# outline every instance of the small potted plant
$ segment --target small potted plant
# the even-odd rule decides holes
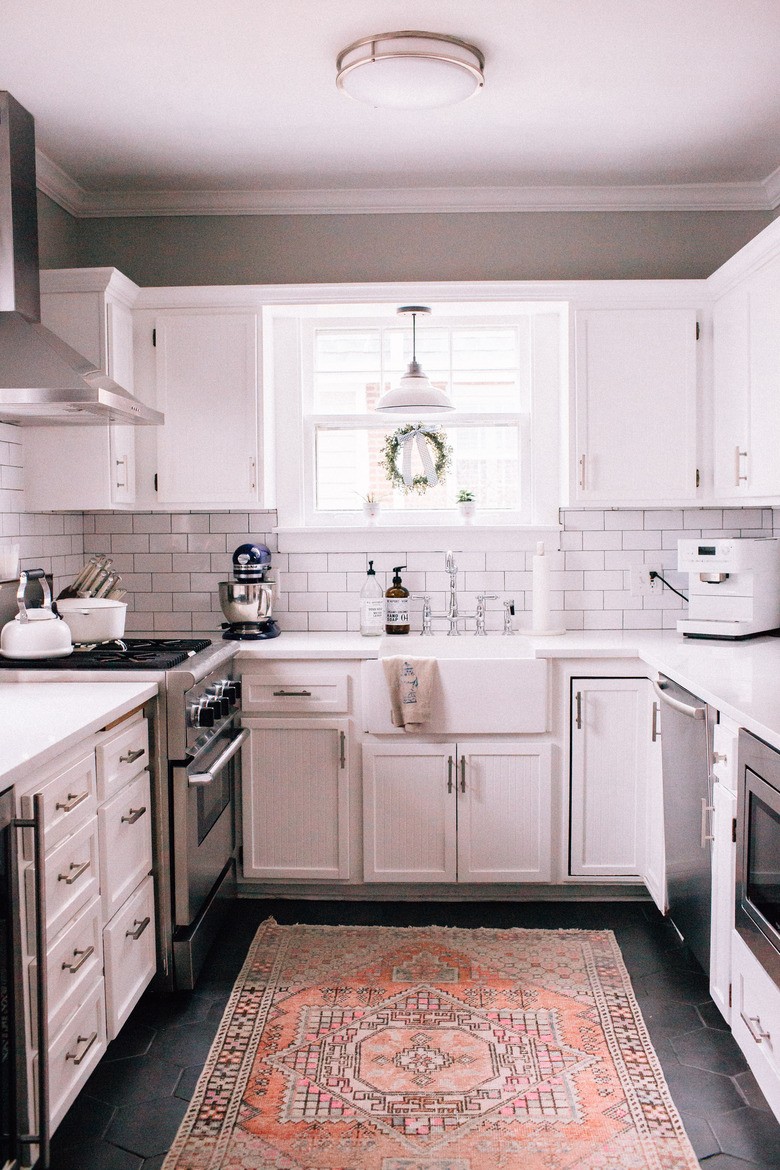
[[[369,492],[364,496],[360,496],[363,502],[362,506],[364,515],[368,524],[375,524],[380,513],[381,507],[381,499],[375,493]]]
[[[475,501],[475,495],[471,492],[467,490],[459,490],[457,498],[458,508],[465,524],[471,523],[474,517],[476,504]]]

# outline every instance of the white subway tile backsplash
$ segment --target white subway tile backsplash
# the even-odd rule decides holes
[[[635,549],[661,549],[661,532],[656,530],[644,530],[638,531],[632,530],[628,530],[623,533],[623,548],[628,550]]]
[[[588,510],[562,509],[560,515],[565,530],[593,530],[605,528],[605,512],[598,510]]]
[[[291,572],[327,572],[328,568],[328,554],[324,553],[294,553],[289,555],[289,568]],[[379,567],[375,563],[375,568]]]
[[[209,515],[200,513],[180,513],[171,515],[171,531],[174,533],[205,533],[209,532]]]
[[[171,516],[167,513],[137,513],[133,515],[133,532],[158,533],[171,532]]]
[[[622,509],[620,510],[609,510],[604,513],[604,529],[609,530],[636,530],[644,527],[644,512],[640,510]]]
[[[210,515],[209,528],[210,532],[237,535],[249,534],[249,522],[247,513],[216,513]]]
[[[604,568],[605,559],[605,555],[603,551],[572,551],[564,554],[566,569],[589,570],[600,570]]]
[[[187,537],[187,551],[196,552],[223,553],[227,551],[227,539],[225,533],[190,533]]]
[[[580,534],[583,551],[593,550],[612,551],[622,548],[622,530],[606,530],[604,531],[587,531]]]

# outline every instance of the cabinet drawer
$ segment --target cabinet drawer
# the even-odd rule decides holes
[[[334,670],[332,663],[296,663],[275,663],[260,673],[244,675],[242,682],[242,707],[247,713],[263,712],[281,714],[304,713],[346,713],[349,708],[349,672]]]
[[[104,920],[109,921],[129,895],[149,872],[152,864],[150,791],[149,773],[145,771],[97,810],[101,848],[100,883]]]
[[[109,1040],[114,1039],[156,971],[154,887],[152,876],[148,876],[104,929],[107,1034]]]
[[[89,988],[101,978],[103,965],[101,926],[102,922],[100,898],[95,897],[56,938],[47,949],[48,1010],[49,1034],[54,1035],[88,993]],[[35,978],[35,963],[31,967],[31,978]],[[34,996],[34,981],[31,988]]]
[[[92,751],[39,789],[43,798],[44,848],[47,853],[59,842],[94,815],[97,808],[95,755]],[[33,814],[33,798],[31,794],[22,798],[22,816],[31,818]],[[24,854],[27,859],[32,858],[32,845],[30,835],[26,830]]]
[[[44,882],[46,905],[47,939],[52,940],[77,912],[99,893],[99,873],[97,821],[93,818],[62,842],[46,858],[44,864]],[[25,872],[26,897],[28,912],[28,932],[34,932],[34,870],[31,865]]]
[[[732,934],[733,971],[732,1008],[731,1023],[734,1036],[742,1049],[759,1084],[773,1108],[777,1108],[780,1101],[780,990],[743,941],[736,931]],[[766,1088],[767,1081],[772,1088]]]
[[[148,722],[144,719],[140,719],[119,732],[110,739],[99,744],[96,749],[98,802],[102,802],[110,798],[129,780],[149,765]]]
[[[51,1041],[49,1047],[50,1107],[50,1120],[53,1129],[57,1125],[106,1050],[104,987],[102,978],[94,989]]]

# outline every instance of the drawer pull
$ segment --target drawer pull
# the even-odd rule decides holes
[[[89,791],[82,794],[76,794],[68,793],[66,802],[58,802],[54,805],[56,810],[61,810],[66,813],[69,812],[85,800],[88,799]]]
[[[74,949],[73,953],[74,957],[81,956],[76,963],[71,964],[64,962],[62,964],[62,970],[69,970],[73,975],[84,965],[96,949],[91,945],[85,950]]]
[[[137,928],[134,930],[126,930],[126,937],[129,937],[135,940],[138,940],[149,924],[151,920],[149,916],[140,921],[134,919],[133,925]]]
[[[134,751],[130,751],[125,755],[119,757],[119,762],[125,764],[130,764],[134,762],[144,755],[146,749],[140,748]]]
[[[69,885],[73,884],[89,867],[91,863],[89,859],[82,863],[71,862],[69,867],[70,871],[75,871],[68,874],[58,874],[58,881],[64,881]]]
[[[134,824],[147,811],[146,806],[143,806],[139,809],[130,809],[128,815],[123,815],[121,818],[120,823]]]
[[[312,692],[308,690],[290,691],[282,689],[273,692],[274,697],[311,697]]]
[[[763,1040],[768,1040],[772,1037],[770,1033],[762,1029],[760,1016],[748,1017],[742,1012],[740,1012],[740,1017],[756,1043],[761,1044]],[[755,1024],[755,1029],[752,1025]]]
[[[84,1037],[80,1035],[77,1038],[77,1044],[85,1044],[86,1046],[80,1054],[70,1052],[66,1054],[66,1060],[72,1060],[77,1067],[83,1061],[92,1045],[93,1045],[99,1034],[95,1031],[88,1037]]]

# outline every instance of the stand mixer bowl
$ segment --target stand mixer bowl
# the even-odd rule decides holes
[[[218,584],[220,604],[226,620],[232,624],[266,622],[272,616],[273,584],[263,582],[251,582],[223,581]]]

